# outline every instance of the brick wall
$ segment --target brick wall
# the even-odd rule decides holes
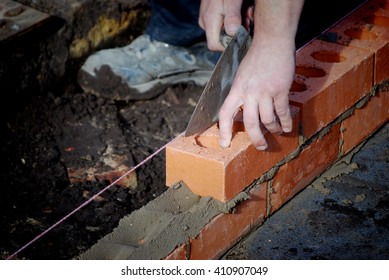
[[[295,80],[291,88],[290,101],[293,109],[294,131],[288,135],[267,135],[269,150],[265,152],[255,150],[244,130],[236,130],[230,149],[220,150],[217,145],[218,130],[216,125],[199,136],[180,138],[169,144],[166,151],[167,185],[173,185],[181,180],[195,193],[202,196],[210,196],[223,202],[228,202],[241,192],[246,192],[251,198],[240,203],[233,213],[222,213],[214,218],[194,237],[189,238],[189,244],[177,244],[177,248],[165,259],[211,259],[218,258],[252,228],[261,223],[336,161],[362,142],[389,119],[389,96],[387,86],[389,79],[389,1],[374,0],[369,1],[314,40],[298,50],[296,58],[296,71]]]

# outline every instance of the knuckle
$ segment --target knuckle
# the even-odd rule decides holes
[[[263,124],[264,125],[267,127],[275,124],[276,122],[275,118],[265,117],[267,118],[263,118],[261,121]]]
[[[253,120],[249,119],[245,121],[244,124],[246,129],[248,130],[252,130],[258,127],[257,122],[256,122]]]
[[[265,148],[267,145],[267,143],[264,137],[259,135],[255,136],[253,136],[250,138],[252,143],[255,147],[263,147],[260,149],[265,149]]]
[[[227,112],[228,114],[228,110],[224,107],[222,106],[220,109],[219,114],[219,118],[221,121],[226,119],[228,115]]]
[[[207,44],[208,45],[208,49],[212,51],[219,51],[220,49],[220,48],[219,44],[214,42],[210,40],[209,40]]]
[[[202,17],[201,16],[198,20],[198,23],[200,27],[201,27],[204,31],[205,27]]]
[[[288,105],[287,107],[278,108],[277,107],[276,112],[279,117],[288,117],[290,114],[290,109]]]
[[[224,122],[228,122],[230,120],[232,121],[234,113],[234,111],[232,107],[233,106],[226,102],[220,109],[219,112],[219,119]]]

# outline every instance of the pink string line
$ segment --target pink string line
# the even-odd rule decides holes
[[[166,147],[171,141],[170,141],[158,149],[138,164],[133,167],[120,177],[90,198],[61,219],[40,234],[38,235],[19,249],[5,259],[8,260],[13,259],[17,254],[24,250],[39,239],[41,238],[49,232],[81,209],[93,201],[97,197],[114,185],[120,181],[125,177],[146,163],[159,153],[166,148]],[[172,140],[173,141],[182,135],[183,135],[183,132],[176,137]]]

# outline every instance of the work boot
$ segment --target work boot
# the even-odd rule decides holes
[[[80,70],[78,74],[78,82],[83,89],[88,92],[115,100],[130,100],[149,99],[154,97],[163,92],[167,87],[181,83],[193,83],[199,86],[204,86],[208,80],[220,54],[208,50],[205,42],[199,43],[187,48],[175,46],[160,42],[151,40],[148,35],[142,35],[125,47],[105,50],[100,51],[90,56]]]

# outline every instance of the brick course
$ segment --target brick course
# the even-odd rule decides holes
[[[263,222],[266,216],[267,198],[267,184],[263,184],[255,187],[249,192],[250,199],[237,206],[233,214],[221,214],[215,218],[202,229],[198,236],[191,240],[190,255],[190,259],[215,259],[221,256],[226,250],[234,245],[241,237],[249,232],[249,230]]]
[[[372,133],[375,131],[382,125],[389,120],[389,92],[381,92],[376,95],[372,97],[370,101],[361,108],[356,108],[351,117],[344,120],[341,125],[342,151],[345,154],[349,152],[356,146],[368,137]]]
[[[313,179],[324,171],[337,159],[339,152],[339,139],[340,125],[335,125],[330,129],[328,133],[308,145],[297,157],[281,166],[275,175],[272,181],[272,190],[270,197],[269,205],[272,213],[276,211],[281,206],[309,184]]]
[[[191,259],[216,259],[251,229],[253,224],[259,224],[283,205],[341,157],[361,143],[371,134],[389,120],[389,93],[386,88],[389,78],[389,1],[373,1],[368,2],[320,36],[322,40],[314,40],[297,52],[295,80],[292,84],[290,98],[292,104],[300,108],[299,125],[301,129],[300,142],[296,149],[290,149],[288,157],[273,164],[273,169],[266,172],[261,171],[256,174],[264,175],[259,179],[262,187],[267,186],[267,192],[259,195],[261,201],[260,205],[255,206],[256,196],[238,206],[236,213],[219,215],[206,225],[196,237],[190,239],[190,247],[185,246],[186,254]],[[217,130],[213,130],[213,138],[202,139],[217,150],[218,145]],[[231,166],[237,166],[244,178],[246,170],[244,166],[237,163]],[[256,152],[245,146],[247,159],[257,162],[248,154]],[[236,184],[233,180],[229,179],[222,183],[227,193],[230,180]],[[225,164],[226,173],[239,174],[236,170],[230,171]],[[267,136],[270,144],[275,140]],[[224,196],[223,201],[227,200],[232,196]],[[176,177],[173,182],[184,177]],[[220,186],[212,186],[220,190]],[[182,253],[182,245],[178,250]],[[241,133],[246,133],[241,128]]]

